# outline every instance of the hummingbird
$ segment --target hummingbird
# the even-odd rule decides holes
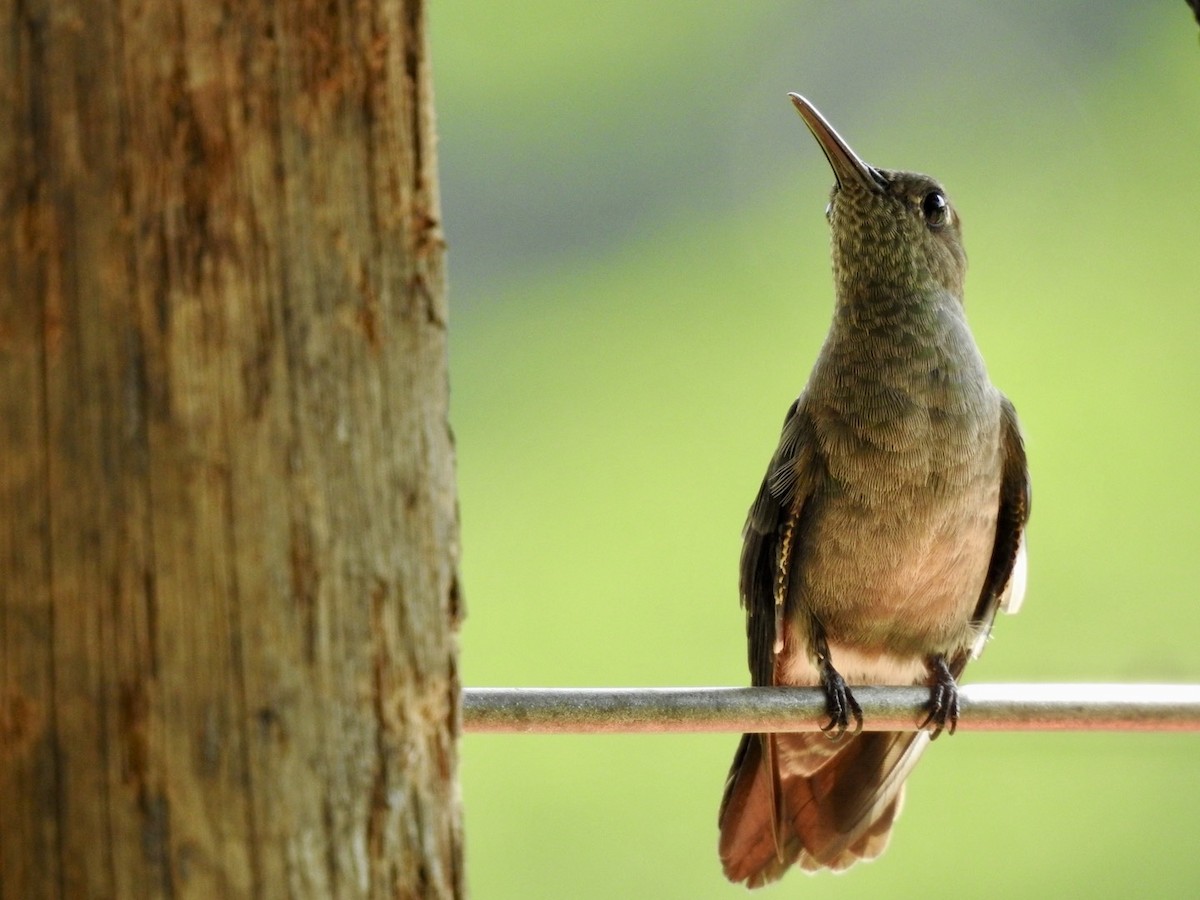
[[[965,317],[963,291],[966,263],[960,218],[941,183],[927,175],[876,168],[863,161],[807,98],[788,95],[832,167],[835,182],[827,209],[836,300],[831,326],[803,391],[787,411],[778,445],[746,520],[740,564],[740,598],[746,612],[749,669],[754,686],[821,686],[828,716],[821,732],[742,735],[719,810],[719,854],[727,878],[754,888],[775,880],[794,864],[807,871],[841,870],[882,853],[902,804],[905,779],[932,739],[956,726],[959,714],[957,681],[968,661],[982,652],[998,610],[1016,612],[1025,590],[1024,532],[1031,500],[1026,454],[1014,407],[991,382]],[[864,732],[854,685],[928,685],[928,713],[916,732]]]

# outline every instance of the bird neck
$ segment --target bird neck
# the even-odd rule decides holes
[[[929,388],[939,384],[938,393],[987,383],[986,370],[968,326],[961,299],[947,292],[939,290],[910,294],[900,292],[871,296],[867,301],[840,296],[828,336],[813,373],[812,387],[836,406],[856,402],[852,392],[846,393],[849,385],[872,385],[906,394],[923,394]]]
[[[869,454],[853,454],[837,463],[842,480],[862,491],[906,490],[926,483],[928,472],[948,470],[969,460],[983,465],[987,443],[980,440],[981,429],[993,427],[999,416],[998,393],[991,387],[982,358],[967,325],[961,301],[945,291],[915,296],[874,297],[869,303],[839,302],[828,337],[805,390],[818,434],[830,461],[846,448],[874,448]]]
[[[911,289],[896,288],[883,290],[874,285],[864,290],[839,290],[831,333],[837,339],[889,348],[900,354],[910,354],[912,350],[909,339],[929,339],[942,336],[947,329],[954,331],[965,330],[965,316],[961,298],[941,288]]]

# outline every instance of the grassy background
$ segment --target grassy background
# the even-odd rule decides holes
[[[466,685],[726,685],[747,683],[735,574],[742,520],[776,440],[783,413],[804,382],[832,312],[824,207],[832,175],[784,94],[795,89],[811,97],[869,162],[932,172],[945,182],[963,218],[971,263],[966,306],[993,378],[1015,402],[1027,434],[1034,484],[1030,590],[1021,616],[999,622],[989,653],[967,673],[969,681],[1200,681],[1200,617],[1200,401],[1200,41],[1184,3],[1063,2],[1058,4],[613,2],[443,0],[433,5],[432,35],[451,281],[453,417],[458,439],[467,616],[462,668]],[[964,735],[939,741],[912,776],[907,806],[885,857],[840,877],[791,875],[766,895],[923,897],[946,888],[959,896],[1196,896],[1200,889],[1200,738],[1188,735]],[[462,750],[469,880],[474,897],[723,897],[743,893],[725,883],[716,858],[716,809],[736,738],[723,736],[467,737]]]

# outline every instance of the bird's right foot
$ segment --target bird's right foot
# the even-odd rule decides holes
[[[826,700],[826,709],[830,720],[820,728],[831,740],[839,740],[850,728],[851,720],[854,726],[850,734],[857,734],[862,731],[863,721],[861,709],[844,679],[833,667],[827,656],[820,661],[820,677]]]

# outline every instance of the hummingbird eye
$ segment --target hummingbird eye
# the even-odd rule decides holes
[[[950,221],[950,208],[945,196],[939,191],[933,190],[924,196],[921,206],[923,215],[928,226],[933,229],[941,228]]]

